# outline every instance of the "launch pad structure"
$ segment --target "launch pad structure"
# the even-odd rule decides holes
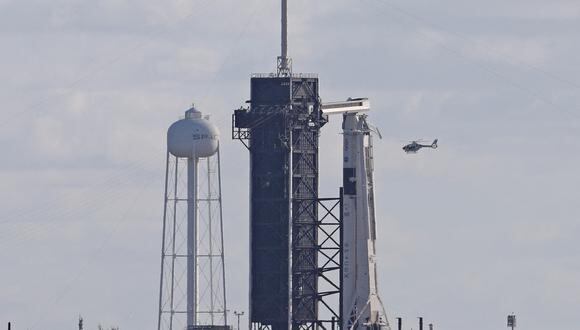
[[[379,298],[376,284],[374,203],[371,129],[363,112],[370,110],[368,99],[351,99],[347,101],[322,104],[319,94],[319,82],[317,74],[292,72],[292,60],[288,56],[287,27],[287,0],[281,0],[281,54],[278,58],[276,74],[252,74],[249,106],[235,110],[232,119],[232,138],[241,141],[250,152],[250,295],[249,328],[253,330],[352,329],[390,329],[383,306]],[[321,129],[333,113],[343,115],[344,145],[343,188],[337,189],[338,196],[323,199],[319,195],[319,137]]]
[[[277,74],[254,74],[251,79],[251,92],[250,107],[235,110],[232,121],[232,138],[241,140],[250,152],[251,191],[250,220],[251,249],[250,264],[250,320],[252,329],[295,329],[335,328],[340,322],[340,308],[338,304],[341,295],[340,276],[340,212],[341,197],[319,199],[319,166],[318,157],[320,129],[328,122],[321,110],[318,76],[314,74],[296,74],[292,72],[292,61],[287,55],[287,0],[282,0],[282,33],[281,56],[277,59]],[[327,313],[328,319],[319,319],[319,301]],[[323,291],[319,286],[321,279],[327,285]]]
[[[340,248],[337,239],[339,223],[335,223],[336,230],[328,233],[328,243],[334,240],[335,246],[328,246],[322,251],[319,247],[319,236],[322,230],[320,216],[328,217],[328,212],[319,212],[320,205],[340,201],[340,197],[320,200],[318,191],[319,175],[318,151],[320,129],[327,121],[322,113],[318,93],[318,77],[312,74],[294,74],[284,67],[278,69],[278,75],[252,75],[250,108],[236,110],[233,117],[233,138],[242,140],[250,151],[251,191],[251,266],[251,316],[254,329],[288,329],[288,322],[296,329],[313,329],[318,325],[333,321],[318,319],[318,302],[332,295],[340,295],[340,284],[332,282],[335,291],[319,292],[318,282],[321,277],[331,280],[327,272],[338,271]],[[335,206],[328,210],[334,218],[339,219],[339,207]],[[318,265],[320,257],[327,259],[322,268]],[[338,323],[339,312],[334,310],[332,314]],[[288,63],[287,59],[279,58],[278,63]]]

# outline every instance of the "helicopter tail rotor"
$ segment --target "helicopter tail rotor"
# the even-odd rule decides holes
[[[439,146],[437,144],[438,140],[439,139],[435,139],[431,145],[432,148],[435,149]]]

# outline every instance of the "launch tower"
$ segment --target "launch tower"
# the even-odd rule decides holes
[[[232,138],[242,140],[250,152],[251,190],[250,213],[250,278],[250,322],[253,329],[287,330],[292,329],[314,329],[320,323],[318,305],[323,296],[330,294],[339,294],[339,285],[335,284],[332,293],[319,291],[319,277],[338,262],[339,246],[329,247],[328,253],[335,263],[326,262],[320,266],[319,217],[320,200],[318,194],[319,177],[318,154],[320,129],[327,122],[321,110],[318,91],[319,85],[317,74],[292,73],[292,62],[287,53],[287,0],[282,0],[282,35],[281,54],[277,61],[277,72],[269,74],[253,74],[251,80],[251,97],[248,108],[242,108],[234,112],[232,123]]]

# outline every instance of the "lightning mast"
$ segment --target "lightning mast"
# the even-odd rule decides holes
[[[277,72],[278,76],[290,76],[292,71],[292,60],[288,56],[288,31],[287,12],[288,14],[287,0],[282,0],[281,3],[281,54],[278,58],[277,65]]]

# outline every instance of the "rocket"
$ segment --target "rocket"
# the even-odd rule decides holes
[[[368,124],[365,112],[370,110],[370,105],[368,99],[350,99],[345,102],[328,103],[323,105],[323,113],[328,114],[343,114],[343,214],[342,223],[343,229],[342,243],[343,247],[342,264],[342,288],[343,292],[342,305],[342,324],[341,329],[390,329],[384,308],[378,294],[376,267],[376,251],[375,247],[376,233],[374,187],[372,138],[372,130]]]

